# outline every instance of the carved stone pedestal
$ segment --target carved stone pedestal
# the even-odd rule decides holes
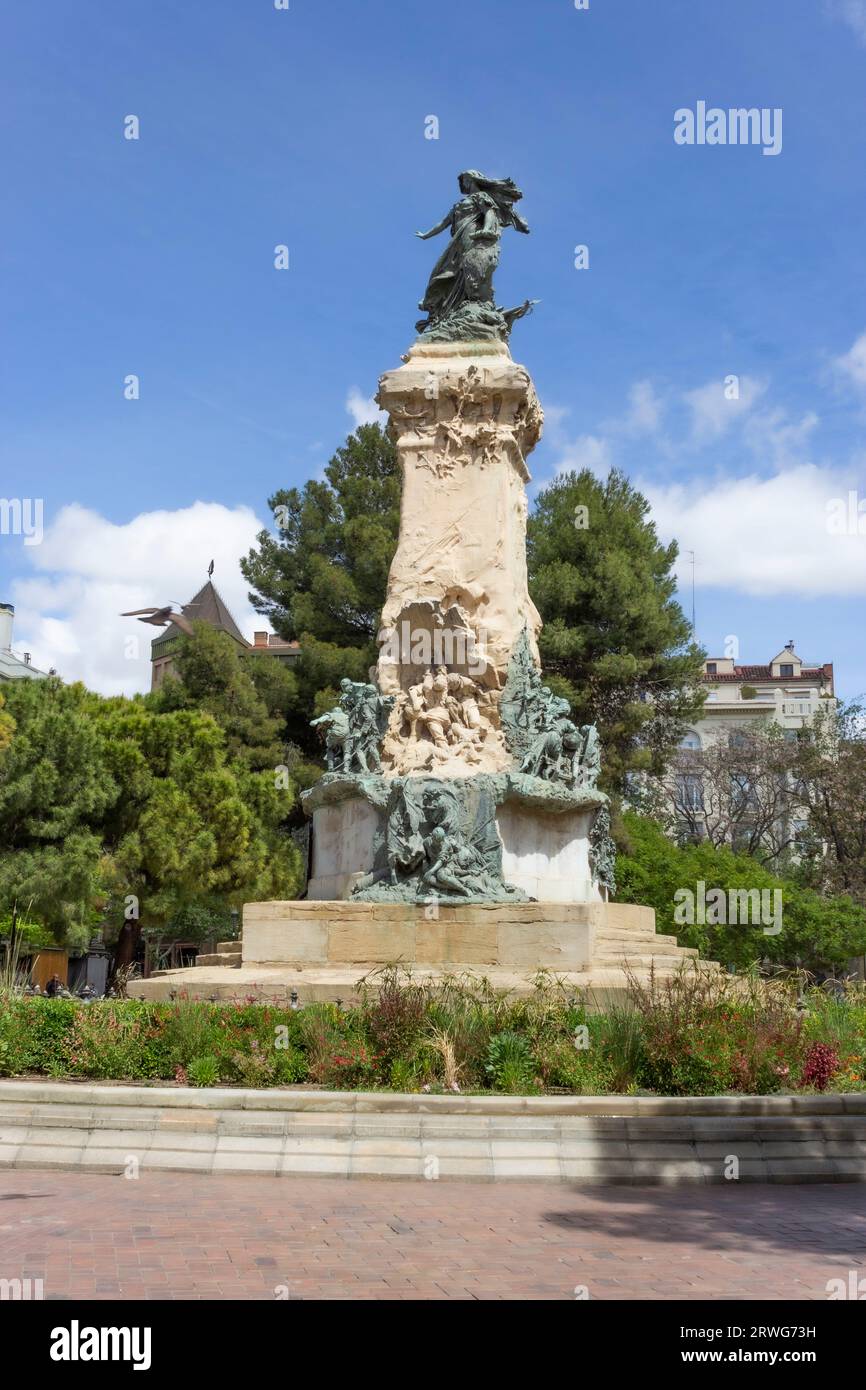
[[[194,998],[208,997],[289,1001],[294,994],[302,1005],[317,1000],[355,1000],[359,980],[386,966],[398,965],[418,980],[436,981],[448,976],[483,976],[496,988],[530,995],[538,971],[549,971],[593,1009],[625,995],[629,973],[645,980],[651,969],[659,979],[680,969],[697,954],[677,946],[675,938],[656,934],[651,908],[600,902],[571,904],[510,903],[449,905],[340,901],[275,902],[247,903],[243,916],[243,958],[239,969],[202,966],[131,983],[131,995],[160,1000],[180,990]]]
[[[463,881],[447,876],[444,880],[424,878],[435,859],[435,850],[420,854],[440,819],[429,811],[431,799],[435,808],[444,791],[436,778],[398,778],[327,775],[304,798],[305,809],[313,818],[311,875],[307,890],[307,899],[437,903],[483,902],[528,899],[548,904],[603,902],[606,895],[599,882],[592,828],[607,799],[595,789],[570,790],[516,772],[496,775],[482,774],[447,787],[446,811],[451,815],[450,830],[475,858]],[[419,865],[407,861],[413,830],[419,842]]]
[[[403,475],[399,542],[392,562],[381,623],[377,683],[382,694],[396,696],[398,702],[385,743],[383,762],[401,773],[414,770],[401,754],[407,726],[401,717],[401,698],[439,667],[475,682],[482,692],[481,715],[490,718],[482,693],[502,690],[514,644],[525,630],[534,659],[540,618],[529,596],[526,565],[527,457],[540,436],[543,416],[529,375],[502,343],[415,343],[401,367],[382,376],[377,400],[389,415]],[[504,770],[511,764],[493,714],[492,728],[463,772]],[[462,775],[459,766],[438,766],[434,770],[444,776]]]

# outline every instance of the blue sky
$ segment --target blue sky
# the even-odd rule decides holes
[[[215,557],[218,583],[246,629],[253,627],[235,560],[267,515],[268,494],[316,475],[412,339],[416,307],[440,244],[416,241],[455,201],[457,171],[470,166],[518,180],[531,237],[505,233],[498,302],[543,301],[515,330],[511,351],[531,370],[548,416],[546,435],[531,461],[536,487],[566,466],[623,467],[650,497],[661,533],[696,551],[697,636],[716,655],[733,634],[742,661],[766,661],[792,636],[805,660],[834,660],[843,695],[865,691],[866,534],[829,533],[826,506],[853,489],[866,508],[866,0],[595,0],[582,12],[569,0],[440,0],[291,0],[288,12],[265,0],[133,4],[40,2],[4,19],[1,109],[6,133],[0,271],[6,313],[2,360],[0,495],[44,499],[44,542],[0,534],[0,597],[16,602],[15,647],[105,690],[145,688],[148,630],[116,618],[121,608],[188,598]],[[783,149],[773,158],[756,146],[677,146],[673,113],[697,105],[782,109]],[[274,245],[289,245],[290,270],[274,270]],[[123,139],[124,117],[139,116],[140,139]],[[140,399],[124,399],[124,377],[140,377]],[[574,269],[575,245],[589,246],[589,270]],[[739,378],[739,399],[724,398],[727,377]],[[425,139],[427,116],[438,117],[439,139]]]

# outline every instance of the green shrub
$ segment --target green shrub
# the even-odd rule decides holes
[[[0,993],[0,1076],[37,1074],[123,1081],[163,1079],[196,1085],[234,1084],[258,1088],[303,1083],[342,1089],[385,1087],[401,1091],[491,1091],[521,1095],[546,1090],[585,1094],[762,1094],[828,1084],[839,1090],[866,1091],[866,995],[851,987],[839,999],[821,990],[805,988],[804,1007],[797,1007],[803,979],[772,982],[689,969],[671,977],[631,983],[627,1002],[589,1016],[561,981],[540,974],[531,993],[521,999],[494,989],[484,980],[466,976],[421,984],[393,969],[367,981],[355,1007],[318,1003],[299,1009],[253,1002],[103,1000],[92,1003]],[[831,1054],[837,1060],[826,1078],[816,1061]]]
[[[509,1030],[494,1035],[489,1041],[485,1069],[497,1090],[509,1093],[524,1093],[531,1090],[536,1090],[535,1069],[528,1039],[520,1034]]]
[[[193,1087],[210,1087],[215,1085],[219,1079],[219,1065],[216,1058],[210,1055],[205,1055],[191,1059],[186,1069],[188,1080]]]

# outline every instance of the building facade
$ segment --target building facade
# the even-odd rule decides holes
[[[242,654],[254,656],[271,656],[288,665],[293,665],[301,655],[298,642],[287,642],[271,633],[260,631],[254,633],[252,644],[243,636],[229,610],[210,579],[181,610],[191,622],[202,621],[227,634]],[[169,674],[175,674],[174,659],[178,646],[184,635],[173,622],[151,642],[151,690],[157,689]]]
[[[796,653],[794,641],[790,642],[765,665],[739,665],[728,657],[709,657],[704,664],[703,682],[707,689],[707,699],[700,718],[694,722],[683,741],[682,747],[695,749],[723,739],[757,721],[774,721],[791,737],[813,720],[817,712],[830,701],[835,704],[833,663],[808,664]]]
[[[12,649],[14,618],[14,605],[7,603],[0,603],[0,684],[7,681],[26,679],[43,679],[48,674],[36,668],[32,665],[29,651],[18,655]]]
[[[785,740],[796,741],[801,730],[813,722],[821,709],[832,711],[836,707],[832,663],[812,664],[802,661],[792,640],[765,665],[739,665],[726,656],[706,659],[702,679],[708,691],[702,714],[687,731],[671,767],[656,786],[675,835],[683,842],[709,841],[772,856],[796,855],[800,840],[807,830],[806,814],[786,757],[774,760],[761,753],[761,743],[752,739],[753,730],[772,725],[780,729]]]

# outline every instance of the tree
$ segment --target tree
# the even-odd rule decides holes
[[[659,932],[676,935],[680,945],[695,947],[706,957],[741,970],[763,960],[790,967],[798,963],[815,973],[846,966],[852,957],[866,953],[866,909],[846,895],[822,896],[790,876],[775,874],[755,858],[704,842],[699,845],[677,846],[654,821],[628,811],[623,818],[624,848],[617,858],[617,900],[653,906]],[[780,903],[782,931],[766,933],[767,920],[735,920],[727,907],[722,921],[713,923],[711,911],[704,914],[708,920],[678,921],[678,909],[683,891],[709,900],[713,890],[721,890],[728,905],[731,892],[779,894],[779,899],[768,898],[769,904]]]
[[[8,707],[15,724],[14,735],[0,756],[0,914],[17,910],[41,922],[61,940],[71,932],[83,939],[95,923],[94,909],[101,891],[101,826],[105,814],[118,797],[120,790],[102,761],[100,740],[88,714],[89,696],[81,685],[64,686],[58,679],[14,682],[7,692]]]
[[[857,702],[837,706],[827,700],[811,724],[800,732],[792,762],[793,779],[792,794],[805,817],[806,827],[799,843],[803,878],[826,891],[850,893],[860,903],[866,903],[866,710]]]
[[[225,732],[211,715],[196,709],[154,710],[145,699],[106,698],[52,679],[19,683],[8,697],[16,728],[10,744],[0,756],[0,918],[16,910],[47,926],[58,940],[84,941],[100,920],[113,923],[118,933],[116,965],[128,964],[134,956],[144,922],[159,928],[188,905],[204,901],[238,906],[246,898],[294,897],[300,882],[299,855],[285,827],[294,799],[294,785],[269,768],[259,771],[227,751]]]
[[[704,655],[691,639],[690,626],[674,597],[676,584],[672,568],[678,552],[675,542],[663,547],[649,516],[649,504],[617,470],[602,483],[588,470],[562,475],[540,493],[528,524],[528,561],[531,593],[544,622],[539,645],[545,674],[554,688],[569,700],[578,722],[597,723],[604,757],[604,780],[607,790],[622,790],[630,772],[659,773],[704,702],[699,679]]]
[[[167,679],[147,700],[153,710],[197,709],[212,715],[225,732],[229,757],[238,759],[253,770],[272,769],[284,761],[285,725],[289,709],[298,697],[293,674],[280,668],[274,657],[244,657],[230,636],[203,622],[193,622],[193,636],[180,638],[175,659],[176,677]],[[257,662],[277,667],[277,671],[255,672]],[[260,693],[258,680],[267,696]]]
[[[135,955],[144,921],[158,928],[191,903],[219,898],[231,905],[251,899],[289,898],[296,895],[300,879],[299,854],[282,826],[292,800],[292,788],[278,787],[272,770],[257,772],[226,756],[224,733],[211,715],[190,708],[164,713],[150,711],[143,701],[93,699],[104,762],[123,793],[113,804],[102,828],[113,917],[120,927],[114,968],[129,964]]]
[[[716,739],[698,749],[682,748],[674,754],[670,766],[659,776],[645,783],[637,800],[641,808],[651,813],[676,838],[697,843],[704,841],[717,848],[729,846],[746,853],[765,864],[780,867],[797,855],[803,807],[796,793],[797,779],[794,773],[797,751],[778,724],[754,721],[748,727]]]
[[[325,468],[325,481],[311,480],[302,489],[281,490],[268,500],[279,535],[261,531],[256,546],[240,564],[251,589],[250,600],[283,638],[301,642],[301,656],[295,668],[300,696],[289,735],[301,747],[311,751],[318,747],[308,720],[333,701],[340,677],[363,680],[376,658],[378,625],[399,527],[400,480],[395,448],[378,425],[362,425],[337,451]]]

